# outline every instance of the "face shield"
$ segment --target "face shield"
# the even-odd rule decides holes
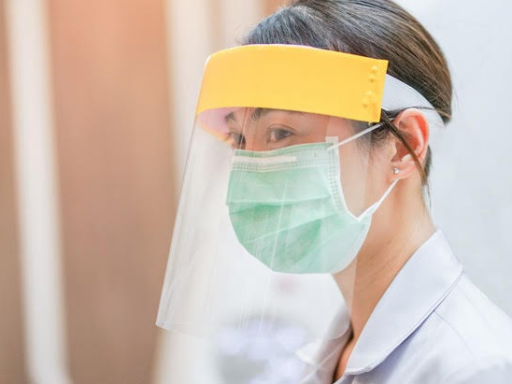
[[[381,110],[397,110],[409,107],[424,108],[431,125],[443,125],[437,113],[429,113],[430,104],[414,89],[386,74],[388,61],[301,46],[279,45],[249,45],[221,51],[212,55],[206,63],[168,263],[157,320],[159,326],[192,334],[219,337],[226,343],[237,335],[264,336],[288,350],[296,350],[308,342],[336,338],[346,330],[332,325],[333,318],[344,306],[343,298],[331,275],[354,263],[371,225],[372,214],[396,184],[382,182],[391,170],[380,163],[378,153],[371,145],[370,132],[382,128],[380,121]]]

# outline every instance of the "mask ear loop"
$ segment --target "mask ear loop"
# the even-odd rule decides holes
[[[391,183],[391,184],[379,200],[366,209],[366,210],[357,217],[357,221],[361,221],[366,215],[372,215],[379,207],[389,194],[392,190],[395,185],[397,184],[400,179],[396,179],[396,180]]]
[[[354,218],[359,222],[367,215],[370,215],[374,213],[382,203],[392,190],[395,185],[397,184],[400,179],[397,179],[390,185],[380,199],[369,207],[362,213],[358,216]],[[384,123],[379,123],[369,127],[358,133],[338,143],[334,144],[327,149],[329,151],[337,148],[344,144],[348,143],[384,125]]]
[[[342,145],[352,141],[384,125],[384,123],[380,123],[373,125],[354,135],[346,139],[327,148],[328,152],[339,147]]]

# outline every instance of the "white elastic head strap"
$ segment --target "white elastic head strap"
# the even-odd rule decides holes
[[[401,110],[409,108],[418,108],[426,117],[429,123],[430,128],[443,128],[445,125],[440,115],[428,100],[419,92],[407,84],[386,73],[386,76],[382,104],[381,108],[386,111]]]
[[[429,124],[430,131],[444,127],[444,122],[439,114],[428,100],[420,93],[405,83],[388,74],[386,74],[382,104],[381,108],[387,111],[402,110],[410,108],[417,108],[424,114]],[[356,139],[377,128],[383,125],[383,123],[377,123],[354,135],[328,148],[331,150]]]

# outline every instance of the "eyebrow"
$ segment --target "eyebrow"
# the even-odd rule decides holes
[[[262,108],[255,108],[255,109],[252,114],[252,118],[253,120],[257,120],[263,116],[271,112],[281,111],[293,114],[303,114],[303,112],[298,111],[284,110],[280,109]],[[237,122],[234,116],[234,112],[230,112],[225,118],[226,123],[230,120]]]

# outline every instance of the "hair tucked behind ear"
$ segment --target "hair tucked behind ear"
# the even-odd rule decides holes
[[[261,21],[258,25],[247,34],[241,44],[292,44],[309,46],[389,60],[388,73],[404,82],[418,91],[435,107],[446,123],[451,119],[452,84],[447,62],[440,48],[433,38],[415,18],[400,6],[389,0],[297,0]],[[390,133],[396,136],[408,149],[421,172],[423,185],[428,188],[428,176],[430,171],[432,154],[429,147],[424,168],[412,150],[406,137],[392,122],[400,111],[383,111],[382,116],[383,127],[372,131],[371,137],[372,143],[377,144],[386,139]]]

